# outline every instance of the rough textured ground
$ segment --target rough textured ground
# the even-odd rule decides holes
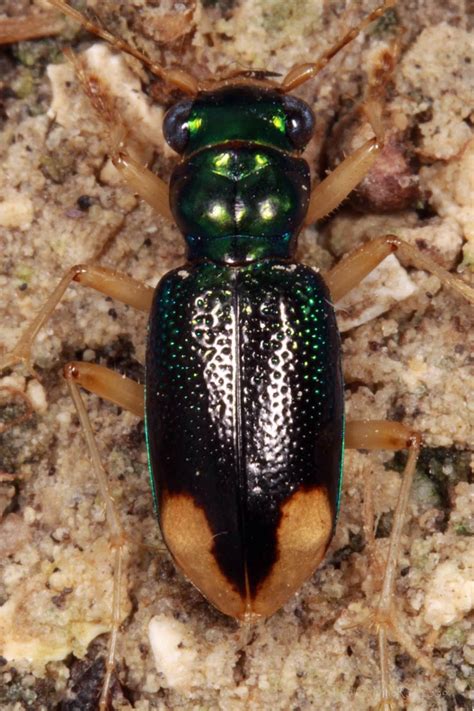
[[[374,601],[381,572],[370,565],[363,525],[364,480],[370,477],[378,523],[374,559],[386,550],[403,458],[386,453],[347,452],[341,519],[325,563],[283,610],[250,633],[212,609],[180,575],[166,553],[146,549],[138,543],[160,544],[148,486],[142,422],[91,395],[85,398],[121,515],[131,538],[127,577],[124,583],[124,624],[118,650],[118,677],[112,700],[115,709],[355,709],[375,709],[378,698],[378,653],[372,631],[353,625]],[[100,660],[108,628],[112,567],[103,510],[76,417],[61,377],[61,365],[72,358],[92,360],[142,380],[146,319],[132,310],[79,287],[72,286],[35,344],[34,359],[41,384],[18,368],[1,379],[2,417],[9,419],[24,408],[24,391],[34,404],[34,416],[4,433],[1,440],[0,497],[0,709],[94,709],[102,672]],[[473,489],[469,445],[473,441],[472,376],[469,366],[473,314],[463,301],[440,287],[436,279],[409,269],[416,292],[375,319],[351,329],[370,297],[363,291],[342,314],[348,416],[399,419],[424,432],[425,442],[407,518],[396,600],[405,626],[431,661],[437,673],[425,671],[395,643],[390,646],[393,691],[399,707],[422,711],[471,709],[474,697],[474,633],[469,615],[473,602]],[[21,43],[0,53],[0,342],[9,349],[65,270],[74,263],[98,259],[150,284],[183,261],[183,244],[176,228],[165,223],[121,185],[107,159],[107,133],[92,112],[59,48],[70,43],[78,53],[92,44],[90,37],[68,24],[66,37]],[[416,205],[388,215],[359,214],[347,205],[323,224],[304,230],[299,253],[306,263],[326,267],[360,241],[390,230],[412,242],[467,280],[474,260],[472,186],[474,153],[469,103],[472,44],[463,2],[400,1],[398,7],[299,93],[312,104],[318,118],[316,136],[307,153],[313,172],[324,169],[323,149],[337,115],[363,95],[367,71],[403,25],[401,54],[387,98],[389,120],[402,134],[415,160],[411,178],[421,187]],[[314,0],[291,4],[280,0],[162,3],[135,1],[100,3],[103,24],[133,41],[160,61],[182,60],[202,76],[224,66],[285,71],[293,62],[312,59],[338,35],[345,3]],[[99,47],[90,58],[110,80],[119,110],[133,130],[139,128],[158,172],[167,177],[173,164],[173,153],[162,145],[160,108],[150,106],[150,97],[163,98],[161,88],[129,61],[130,68]],[[23,15],[46,4],[0,0],[0,16]],[[158,672],[148,641],[148,623],[154,617],[164,653]],[[389,298],[400,298],[399,271]],[[372,288],[378,295],[382,288],[378,277]]]

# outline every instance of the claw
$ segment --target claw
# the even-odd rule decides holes
[[[391,695],[388,669],[387,646],[388,637],[395,641],[423,668],[433,674],[439,673],[432,663],[430,658],[417,647],[410,636],[405,630],[401,622],[402,613],[398,611],[396,607],[392,605],[388,607],[379,603],[374,609],[370,610],[365,607],[359,611],[346,622],[339,623],[340,629],[347,630],[362,627],[377,635],[379,639],[380,662],[381,668],[381,698],[376,707],[376,711],[396,711],[399,707],[396,699]]]
[[[376,711],[397,711],[397,704],[395,699],[391,698],[389,699],[380,701],[377,705],[376,707]]]
[[[0,359],[0,373],[8,368],[13,368],[14,366],[22,364],[23,366],[34,379],[41,381],[41,379],[39,375],[32,365],[31,360],[30,350],[17,345],[13,350]]]
[[[392,606],[388,609],[384,607],[379,607],[370,615],[372,618],[372,623],[378,631],[382,628],[421,666],[426,670],[437,675],[438,671],[433,665],[430,658],[420,650],[414,643],[412,638],[405,630],[400,621],[401,614]]]
[[[11,353],[7,353],[0,361],[0,373],[7,369],[9,369],[25,360],[21,357],[16,355],[13,350]]]
[[[11,352],[7,352],[0,360],[0,373],[8,368],[12,368],[17,365],[22,364],[33,378],[39,381],[41,380],[31,363],[30,353],[29,349],[25,349],[23,344],[18,344]],[[24,413],[6,422],[0,423],[0,433],[3,433],[30,418],[33,412],[33,408],[30,399],[23,391],[8,385],[1,385],[0,391],[7,391],[15,397],[21,397],[26,405],[26,409]]]

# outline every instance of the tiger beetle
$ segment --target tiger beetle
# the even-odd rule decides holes
[[[333,306],[388,256],[396,252],[472,302],[474,290],[395,235],[384,235],[356,250],[324,275],[294,260],[298,231],[333,211],[364,177],[383,148],[384,134],[377,96],[368,97],[366,108],[374,134],[318,185],[311,187],[308,163],[300,155],[313,134],[314,117],[307,103],[289,93],[319,73],[333,56],[394,3],[386,1],[313,63],[295,65],[280,82],[265,72],[244,72],[211,81],[200,81],[183,69],[167,70],[104,29],[95,25],[62,0],[49,0],[51,4],[115,47],[139,59],[158,79],[186,96],[167,111],[163,128],[167,143],[181,156],[168,185],[129,155],[126,132],[101,91],[100,83],[72,53],[79,80],[94,107],[111,131],[111,160],[129,186],[165,218],[175,220],[187,244],[187,264],[165,275],[154,290],[115,270],[89,264],[74,266],[68,271],[11,353],[0,361],[1,369],[28,362],[33,341],[72,281],[150,313],[145,387],[97,364],[70,361],[63,370],[82,425],[107,512],[115,555],[113,621],[100,709],[107,706],[120,618],[119,589],[126,539],[112,499],[79,386],[146,418],[146,439],[153,496],[164,541],[179,569],[219,611],[248,624],[274,614],[313,573],[323,558],[334,533],[340,497],[344,448],[409,450],[394,521],[380,599],[372,618],[378,629],[382,706],[390,706],[387,635],[406,645],[406,635],[399,628],[392,602],[403,520],[421,442],[421,434],[395,421],[345,421],[340,339]],[[412,645],[409,650],[423,664],[424,658]]]

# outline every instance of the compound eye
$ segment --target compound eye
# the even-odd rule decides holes
[[[309,141],[313,133],[315,120],[313,112],[305,102],[293,96],[283,96],[283,107],[286,113],[287,119],[287,126],[286,131],[288,136],[294,147],[300,149],[304,148]]]
[[[191,110],[193,104],[193,100],[185,100],[174,105],[166,112],[163,123],[163,133],[166,141],[170,146],[174,150],[178,153],[183,153],[188,143],[189,137],[188,121]]]

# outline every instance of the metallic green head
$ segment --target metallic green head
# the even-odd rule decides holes
[[[173,214],[186,239],[189,259],[207,258],[217,262],[244,263],[270,257],[281,258],[291,257],[294,240],[306,213],[310,190],[309,169],[306,162],[298,156],[312,135],[314,121],[312,112],[303,101],[276,91],[249,86],[234,86],[199,95],[194,101],[184,101],[169,109],[164,122],[164,133],[169,145],[183,155],[183,160],[173,172],[170,187],[170,201]]]

